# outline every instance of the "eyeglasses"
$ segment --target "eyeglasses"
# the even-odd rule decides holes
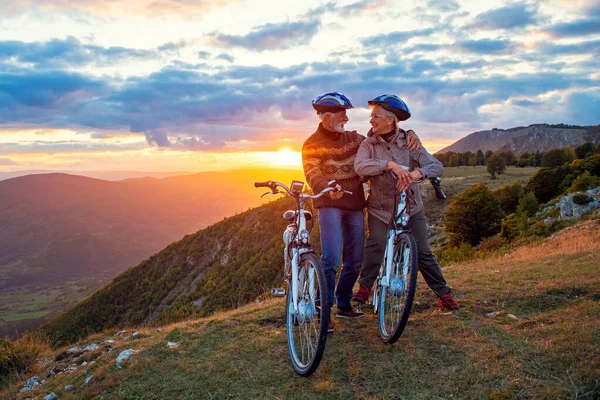
[[[387,118],[385,117],[390,118],[387,116],[383,115],[371,114],[370,117],[372,119]]]

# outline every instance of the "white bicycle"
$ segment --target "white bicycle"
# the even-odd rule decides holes
[[[330,307],[325,304],[327,300],[327,284],[324,271],[319,259],[309,241],[309,233],[306,222],[312,220],[312,214],[304,209],[304,205],[307,200],[317,198],[331,191],[337,191],[334,181],[330,182],[330,186],[314,196],[302,193],[304,183],[299,181],[293,181],[289,188],[284,184],[271,180],[266,182],[255,182],[255,187],[265,187],[272,190],[262,195],[280,193],[295,199],[297,209],[285,211],[283,218],[290,222],[283,235],[284,247],[284,275],[287,282],[286,315],[286,329],[288,346],[292,365],[297,373],[304,376],[309,376],[318,368],[324,352],[327,336],[327,331],[330,315]],[[275,296],[286,296],[286,289],[273,289],[271,293]]]
[[[401,335],[408,321],[415,295],[417,281],[418,253],[416,240],[407,225],[409,218],[407,207],[407,196],[405,191],[401,191],[399,200],[395,201],[396,207],[394,217],[390,222],[387,233],[387,241],[383,259],[377,279],[373,288],[372,301],[374,313],[378,315],[378,326],[381,339],[386,343],[391,344],[397,341]],[[393,176],[397,179],[396,175],[389,171]]]

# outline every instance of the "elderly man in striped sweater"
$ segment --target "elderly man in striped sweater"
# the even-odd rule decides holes
[[[321,121],[317,129],[304,143],[302,149],[303,166],[307,182],[314,192],[320,192],[334,180],[337,187],[352,192],[351,195],[340,192],[329,192],[329,196],[324,196],[313,201],[314,207],[318,209],[322,251],[321,261],[326,275],[328,288],[327,299],[329,308],[334,304],[334,292],[337,303],[336,316],[342,318],[361,318],[365,315],[351,307],[352,290],[359,274],[363,256],[365,230],[363,210],[366,204],[360,178],[354,170],[354,161],[359,147],[365,137],[354,131],[345,131],[344,126],[348,121],[346,110],[353,107],[349,99],[339,92],[328,92],[316,98],[311,102]],[[412,149],[418,149],[421,144],[414,131],[408,131],[408,146]],[[338,282],[336,288],[336,274],[340,261],[340,255],[343,262]],[[333,331],[330,320],[328,331]]]

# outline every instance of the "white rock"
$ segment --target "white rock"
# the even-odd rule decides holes
[[[118,332],[113,336],[118,336],[116,337],[123,336],[127,331],[125,330],[123,330]]]
[[[90,376],[86,378],[84,382],[85,385],[86,383],[86,385],[92,381],[94,379],[92,378],[94,377]]]
[[[518,320],[518,319],[515,315],[511,314],[507,314],[507,317],[512,318],[510,319]]]
[[[116,366],[119,368],[123,368],[123,365],[126,360],[133,354],[139,352],[133,349],[129,349],[127,350],[122,351],[116,359]]]
[[[91,344],[87,346],[81,351],[83,352],[87,352],[95,350],[99,348],[99,345],[97,344]]]
[[[69,392],[74,390],[74,387],[71,385],[67,385],[64,387],[64,391],[67,392]]]
[[[73,347],[67,350],[67,354],[75,354],[81,352],[81,348],[77,347]]]
[[[175,348],[181,345],[179,344],[181,343],[175,342],[167,341],[167,347],[171,348]]]
[[[493,311],[495,312],[490,312],[485,315],[490,318],[495,317],[502,314],[504,312],[500,311]]]
[[[46,400],[53,400],[58,399],[58,396],[54,393],[53,392],[47,395],[42,399]]]

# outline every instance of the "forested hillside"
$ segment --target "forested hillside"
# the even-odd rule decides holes
[[[221,309],[230,309],[249,302],[271,289],[274,284],[280,285],[283,279],[282,256],[282,233],[287,223],[282,217],[283,212],[291,206],[289,199],[281,199],[226,219],[194,234],[189,235],[119,275],[112,282],[57,318],[44,325],[40,330],[55,345],[62,345],[110,327],[137,325],[144,322],[171,322],[193,316],[204,316]]]

